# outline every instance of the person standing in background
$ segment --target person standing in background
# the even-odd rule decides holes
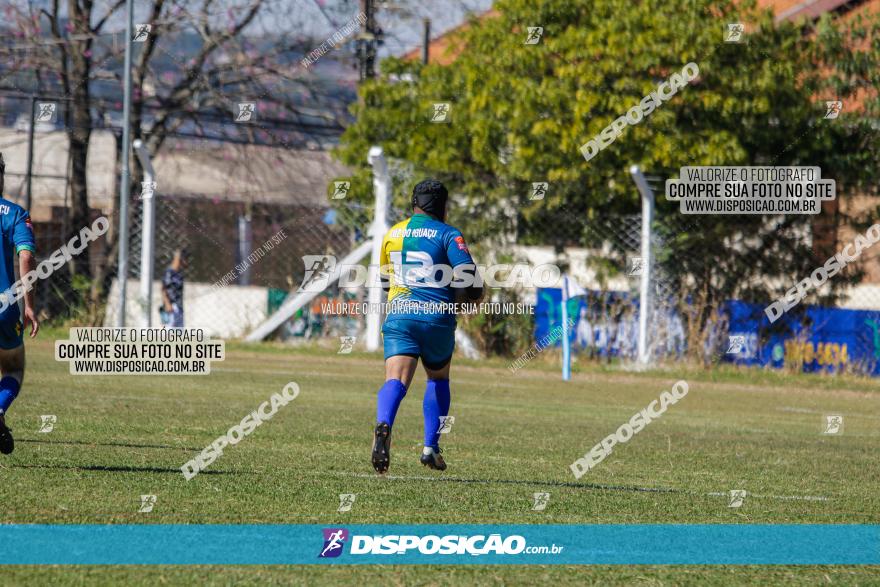
[[[184,249],[175,249],[172,261],[162,277],[162,300],[163,304],[160,310],[160,318],[163,326],[171,328],[184,328],[183,301],[183,291],[184,283],[182,271],[186,266],[186,257]]]

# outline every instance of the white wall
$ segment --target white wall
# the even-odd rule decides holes
[[[206,335],[221,338],[240,338],[267,318],[268,293],[266,287],[229,285],[212,291],[212,284],[185,282],[184,291],[184,327],[204,328]],[[139,300],[139,280],[129,279],[126,288],[126,326],[142,326],[141,307]],[[104,325],[115,326],[119,309],[118,304],[119,296],[117,283],[114,279],[111,288]],[[152,327],[161,327],[158,310],[161,301],[161,283],[155,280],[153,286],[152,319]]]

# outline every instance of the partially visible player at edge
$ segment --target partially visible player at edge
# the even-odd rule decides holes
[[[16,280],[13,263],[15,253],[19,254],[19,272],[22,276],[35,269],[35,241],[28,212],[16,204],[3,198],[5,164],[0,153],[0,238],[0,293],[12,297],[16,293],[11,289]],[[23,329],[18,303],[11,303],[0,315],[0,454],[10,454],[14,448],[14,441],[10,429],[6,426],[5,417],[13,401],[17,397],[22,385],[25,366],[25,350],[22,337]],[[24,293],[24,325],[31,324],[30,337],[35,337],[39,329],[39,325],[34,308],[34,294],[32,288]]]
[[[440,312],[438,308],[424,305],[458,302],[460,298],[471,302],[479,300],[483,291],[481,284],[460,288],[432,285],[433,276],[425,269],[432,266],[461,267],[459,272],[474,275],[474,263],[460,231],[445,223],[448,193],[443,184],[435,180],[424,180],[415,186],[412,197],[413,216],[393,226],[384,237],[381,252],[381,272],[387,279],[389,310],[383,329],[385,368],[385,382],[378,392],[376,422],[372,451],[372,465],[379,474],[387,473],[390,463],[391,432],[397,412],[411,382],[420,357],[428,378],[423,401],[424,429],[424,447],[420,461],[435,471],[447,469],[439,445],[441,417],[448,416],[451,401],[449,381],[450,365],[455,343],[456,318],[454,312]],[[414,274],[422,276],[417,283],[408,278]]]

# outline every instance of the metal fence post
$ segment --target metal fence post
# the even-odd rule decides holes
[[[238,285],[246,286],[251,284],[251,265],[248,259],[252,252],[252,238],[251,215],[249,210],[245,213],[238,216],[237,225],[237,235],[238,241],[237,245],[238,255],[238,261],[244,268],[240,273],[238,280]]]
[[[629,170],[641,194],[642,204],[641,249],[641,263],[639,317],[638,350],[638,362],[644,366],[650,364],[650,351],[647,336],[650,314],[653,306],[651,292],[652,267],[651,230],[653,221],[654,203],[654,196],[643,174],[637,165],[633,165]]]
[[[143,313],[142,318],[142,326],[151,328],[152,308],[152,286],[154,270],[155,212],[155,202],[153,185],[155,181],[155,174],[148,152],[143,142],[139,139],[134,141],[133,145],[144,171],[144,181],[145,187],[142,191],[141,265],[140,272],[140,295]]]
[[[131,110],[132,88],[131,70],[132,62],[133,0],[126,0],[126,41],[124,61],[124,85],[122,166],[120,184],[118,248],[118,272],[117,277],[119,292],[119,305],[116,326],[121,328],[125,326],[126,316],[127,274],[128,264],[128,202],[130,195],[130,166],[129,162],[131,153]]]

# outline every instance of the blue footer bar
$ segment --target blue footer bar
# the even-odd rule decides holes
[[[503,564],[581,564],[880,565],[880,525],[343,525],[44,525],[0,525],[1,564],[121,565],[128,564]]]

